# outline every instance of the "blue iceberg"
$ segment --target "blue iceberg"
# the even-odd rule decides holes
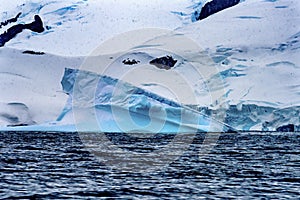
[[[69,99],[62,113],[56,121],[63,121],[68,115],[73,114],[78,131],[95,132],[150,133],[184,133],[207,132],[226,132],[234,130],[223,123],[218,121],[191,108],[167,99],[149,91],[142,89],[120,80],[90,72],[66,68],[62,81],[61,81],[64,92],[69,94]]]

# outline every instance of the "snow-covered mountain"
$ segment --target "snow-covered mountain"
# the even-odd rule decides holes
[[[104,101],[95,101],[95,94],[99,94],[108,103],[120,113],[124,110],[130,111],[131,115],[126,117],[132,118],[142,126],[147,127],[147,116],[149,105],[159,110],[153,118],[154,122],[164,121],[167,127],[163,132],[174,132],[179,125],[203,131],[228,131],[228,126],[240,130],[274,130],[278,128],[299,129],[300,121],[300,87],[298,79],[300,75],[299,42],[300,2],[295,0],[246,0],[199,20],[201,10],[212,1],[181,0],[171,1],[156,0],[152,1],[113,1],[99,0],[55,1],[6,1],[0,8],[1,23],[20,14],[15,22],[5,24],[0,28],[1,34],[17,24],[32,23],[34,15],[39,15],[43,21],[45,32],[37,33],[25,30],[0,48],[0,125],[3,130],[13,129],[30,130],[61,130],[74,131],[76,123],[89,130],[87,123],[91,117],[96,117],[99,121],[103,120],[107,126],[103,131],[121,131],[109,127],[110,115],[103,114]],[[99,90],[102,81],[96,81],[103,76],[111,80],[119,80],[119,87],[124,89],[119,101],[102,95],[114,92],[115,84],[105,86],[108,90]],[[177,62],[167,69],[151,64],[154,59],[173,57]],[[74,83],[66,77],[65,68],[82,75]],[[94,98],[90,107],[80,104],[86,95]],[[75,94],[69,89],[79,85],[75,83],[81,83]],[[140,93],[133,95],[132,91],[139,89]],[[170,117],[171,113],[177,113],[176,117]],[[29,125],[31,126],[11,127],[16,125]],[[186,120],[187,124],[180,120]]]

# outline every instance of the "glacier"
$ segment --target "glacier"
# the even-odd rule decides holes
[[[300,31],[298,25],[300,21],[299,1],[291,0],[266,1],[262,0],[244,0],[233,6],[226,6],[225,10],[219,11],[200,20],[197,16],[210,1],[190,0],[169,2],[160,0],[150,1],[96,1],[92,0],[72,1],[6,1],[0,9],[2,23],[0,30],[2,34],[16,24],[26,24],[31,22],[34,15],[39,15],[43,19],[45,31],[41,33],[24,31],[8,42],[0,50],[0,130],[26,130],[75,131],[79,129],[90,131],[116,132],[155,131],[161,132],[218,131],[270,131],[283,130],[300,131],[300,106],[299,79],[300,75],[299,44]],[[141,69],[141,73],[152,73],[157,76],[177,78],[172,73],[181,74],[187,78],[186,82],[195,97],[195,101],[191,101],[185,93],[175,92],[181,99],[177,99],[166,89],[156,84],[144,74],[135,79],[133,75],[127,79],[121,76],[136,69]],[[122,39],[122,33],[143,29],[148,30],[152,27],[168,30],[168,38],[163,31],[144,40],[126,37],[127,43],[132,43],[130,47],[123,49],[122,45],[117,43],[110,48],[114,38]],[[150,61],[168,55],[173,56],[177,63],[169,70],[149,65]],[[185,44],[185,49],[177,49],[171,45],[172,41],[176,44],[184,37],[192,40],[190,52]],[[120,93],[119,99],[107,96],[117,89]],[[125,66],[122,60],[139,61],[131,65]],[[193,69],[202,71],[202,76],[196,76]],[[86,93],[91,94],[87,101],[81,101]],[[174,88],[183,85],[174,81]],[[109,66],[109,70],[104,73],[102,68]],[[130,119],[128,124],[121,119]],[[160,49],[172,48],[167,52]],[[194,48],[194,42],[201,48]],[[157,48],[152,51],[144,49]]]

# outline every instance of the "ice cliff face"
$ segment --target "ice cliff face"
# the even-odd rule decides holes
[[[300,120],[299,116],[300,96],[299,89],[300,65],[299,54],[300,48],[299,44],[300,2],[295,0],[211,1],[198,0],[176,1],[157,0],[153,1],[92,1],[28,1],[11,1],[3,3],[0,9],[1,23],[0,34],[19,24],[31,24],[34,16],[39,15],[43,21],[44,32],[40,33],[31,31],[27,29],[6,43],[0,50],[0,127],[28,125],[43,127],[73,126],[68,130],[74,130],[74,124],[83,122],[86,114],[95,113],[97,119],[105,118],[103,131],[109,130],[109,124],[116,128],[112,121],[111,108],[116,108],[121,114],[128,110],[133,120],[149,114],[149,107],[159,107],[162,113],[156,115],[155,121],[164,121],[163,116],[167,115],[165,131],[175,130],[176,124],[181,124],[178,113],[193,108],[185,116],[184,126],[197,130],[211,130],[211,123],[215,124],[216,130],[223,130],[221,124],[225,123],[238,130],[299,130]],[[150,55],[143,52],[132,54],[115,49],[115,51],[124,55],[116,61],[112,71],[120,75],[127,66],[129,70],[153,62],[151,70],[163,70],[166,75],[173,70],[186,76],[193,73],[185,67],[194,64],[206,73],[202,84],[194,84],[195,79],[189,78],[199,103],[179,102],[169,97],[165,90],[147,81],[128,81],[120,97],[118,102],[116,98],[109,106],[107,95],[115,88],[114,80],[120,80],[113,74],[106,74],[107,80],[101,83],[95,82],[96,86],[104,86],[105,90],[97,88],[98,99],[94,99],[88,106],[87,113],[82,112],[84,105],[74,105],[78,118],[74,120],[72,104],[74,100],[74,84],[73,79],[75,74],[85,75],[78,79],[82,84],[87,82],[93,77],[98,79],[104,74],[98,74],[91,68],[80,73],[76,71],[92,51],[109,38],[114,38],[120,33],[149,27],[154,27],[174,30],[172,37],[182,35],[194,41],[202,49],[201,53],[194,51],[183,51],[176,56],[169,52],[176,61],[165,61],[174,65],[162,65],[156,62],[164,55],[156,54]],[[157,40],[158,36],[134,45],[137,49],[151,46],[159,49],[163,43],[150,43]],[[109,61],[115,54],[92,55],[101,62],[94,69]],[[211,101],[207,100],[210,92],[218,92],[222,94]],[[144,121],[137,120],[140,126],[150,124],[149,117],[143,117]],[[210,64],[202,65],[204,53]],[[221,120],[214,118],[219,113],[225,113]],[[199,127],[200,123],[194,119],[203,120],[204,127]],[[88,91],[88,85],[80,87],[84,91]],[[139,39],[125,38],[134,42]],[[177,107],[169,104],[170,102],[177,103]],[[144,91],[141,93],[132,93],[132,91]],[[215,70],[208,70],[212,65]],[[76,91],[77,95],[85,93]],[[205,93],[206,86],[210,89]],[[121,129],[111,129],[117,132]]]

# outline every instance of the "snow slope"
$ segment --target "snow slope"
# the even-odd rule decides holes
[[[198,23],[192,24],[178,30],[198,42],[203,49],[207,49],[211,56],[219,65],[219,69],[224,79],[228,94],[226,100],[229,104],[236,105],[242,102],[252,103],[257,105],[272,106],[280,108],[299,105],[300,101],[299,91],[297,93],[298,84],[300,61],[299,57],[300,11],[300,2],[291,0],[280,0],[276,1],[247,1],[217,14]]]
[[[37,124],[54,121],[60,113],[68,97],[62,90],[60,83],[65,67],[74,67],[79,66],[82,61],[82,58],[69,58],[50,55],[43,56],[24,54],[20,51],[3,47],[0,51],[0,101],[3,106],[0,106],[0,126],[26,124]],[[10,104],[16,104],[23,105],[24,109],[17,111],[10,111],[7,106],[11,108],[18,109]],[[10,115],[15,118],[19,118],[19,120],[12,121],[5,116]],[[26,118],[20,116],[26,109],[28,113]]]
[[[154,0],[150,1],[142,0],[138,1],[132,0],[118,0],[114,1],[100,0],[80,0],[76,1],[70,0],[60,0],[56,1],[46,0],[12,0],[1,5],[0,11],[3,21],[7,18],[14,17],[17,13],[22,12],[19,22],[24,23],[32,20],[34,14],[39,14],[46,25],[47,30],[42,34],[22,33],[15,39],[6,46],[21,49],[28,48],[55,54],[67,56],[86,56],[103,42],[118,34],[128,31],[144,28],[149,28],[154,27],[172,29],[182,26],[183,22],[181,17],[171,11],[193,11],[187,8],[192,2],[177,0],[172,1]],[[72,35],[72,42],[70,42],[69,35]]]

